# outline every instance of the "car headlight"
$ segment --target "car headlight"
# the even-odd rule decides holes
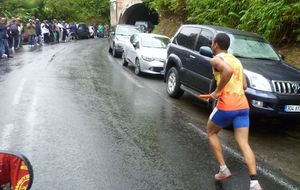
[[[272,88],[269,80],[264,77],[261,75],[250,71],[244,70],[244,72],[248,78],[249,80],[249,85],[251,88],[263,91],[272,92]]]
[[[154,58],[142,55],[142,59],[144,59],[146,61],[150,62],[154,61]]]

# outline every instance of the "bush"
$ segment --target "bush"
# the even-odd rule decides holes
[[[163,15],[165,13],[173,13],[180,16],[185,19],[184,23],[191,23],[215,25],[231,27],[259,33],[266,37],[269,40],[276,44],[294,42],[300,40],[300,0],[242,0],[238,1],[226,0],[218,0],[220,1],[211,0],[152,0],[149,5]]]
[[[252,0],[251,5],[247,10],[243,12],[243,15],[240,20],[241,22],[237,27],[245,30],[257,32],[262,34],[272,42],[277,43],[296,41],[297,37],[300,33],[296,30],[300,27],[300,2],[297,0]]]

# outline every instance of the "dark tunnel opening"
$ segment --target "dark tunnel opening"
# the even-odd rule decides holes
[[[121,15],[119,22],[121,24],[127,24],[134,25],[136,21],[145,21],[150,22],[154,25],[157,25],[158,23],[158,14],[155,10],[151,10],[142,3],[137,4],[130,6],[132,7],[127,8],[123,15]]]

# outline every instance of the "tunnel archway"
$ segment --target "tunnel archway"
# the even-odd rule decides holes
[[[146,21],[150,22],[154,25],[157,25],[159,21],[159,17],[157,12],[154,10],[149,9],[144,3],[137,3],[139,4],[135,4],[127,8],[126,9],[120,16],[119,23],[122,24],[127,24],[134,25],[136,21]]]

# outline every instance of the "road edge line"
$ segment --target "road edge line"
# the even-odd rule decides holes
[[[292,185],[287,183],[283,178],[270,173],[270,171],[261,166],[259,165],[261,164],[257,164],[257,166],[256,166],[258,171],[267,177],[274,180],[274,181],[282,186],[291,190],[299,190],[298,188]],[[222,146],[224,150],[231,154],[235,157],[240,161],[244,162],[244,160],[240,153],[239,153],[233,149],[228,146],[223,144]],[[208,137],[207,133],[192,123],[186,123],[190,126],[200,135],[205,137],[206,138]]]

